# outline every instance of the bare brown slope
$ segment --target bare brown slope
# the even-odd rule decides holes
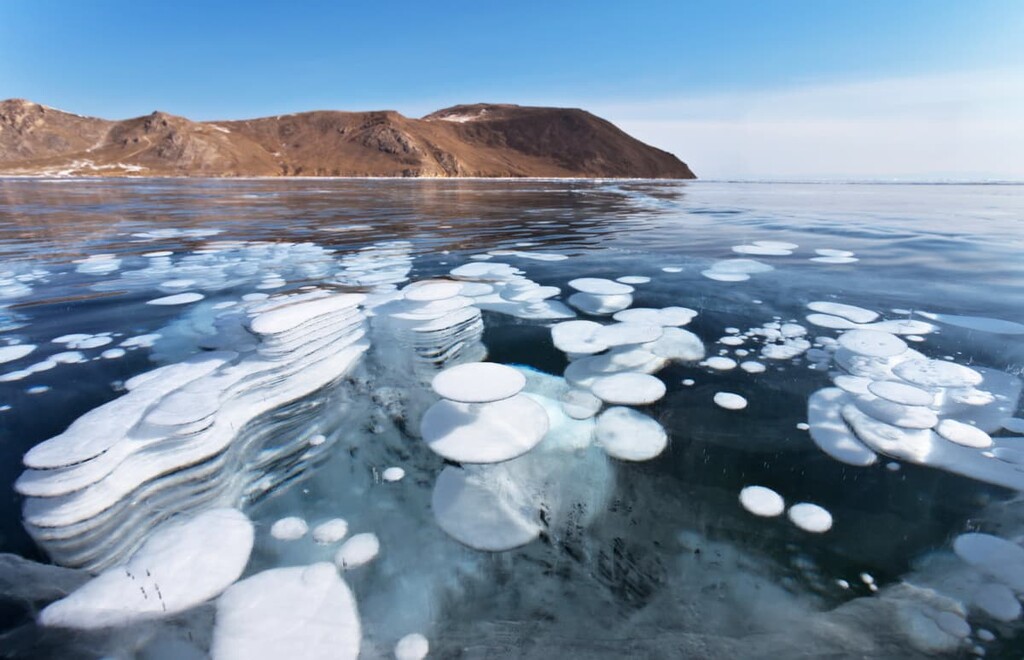
[[[0,102],[0,163],[57,156],[86,150],[100,142],[114,122],[71,114],[21,99],[12,99]]]
[[[118,122],[79,117],[30,104],[35,107],[7,113],[17,119],[0,125],[0,173],[17,174],[200,176],[408,176],[431,177],[474,176],[539,176],[695,178],[687,166],[674,156],[639,142],[608,122],[581,110],[494,105],[455,106],[415,120],[393,111],[359,112],[320,111],[237,121],[195,122],[161,112]],[[16,133],[6,126],[31,126]]]

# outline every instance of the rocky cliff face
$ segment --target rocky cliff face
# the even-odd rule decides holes
[[[236,121],[198,122],[160,112],[120,122],[69,114],[26,101],[11,100],[0,103],[0,174],[180,176],[218,176],[573,177],[695,178],[689,168],[673,155],[637,141],[608,122],[582,110],[481,104],[456,106],[432,113],[421,119],[411,119],[393,111],[354,112],[320,111]]]

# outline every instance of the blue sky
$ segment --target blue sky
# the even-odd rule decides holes
[[[1013,0],[836,0],[661,2],[291,2],[194,2],[6,0],[0,4],[0,98],[22,97],[78,113],[122,119],[160,109],[198,119],[238,118],[313,109],[395,109],[414,117],[454,103],[488,101],[585,107],[690,162],[699,174],[716,177],[1024,177],[1024,159],[1005,154],[1024,139],[1024,38],[1024,2]],[[899,153],[876,153],[871,145]]]

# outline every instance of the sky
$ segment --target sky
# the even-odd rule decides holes
[[[242,118],[318,109],[394,109],[413,117],[459,103],[493,102],[580,107],[604,117],[640,139],[680,156],[703,179],[787,179],[1024,180],[1024,0],[717,0],[657,2],[586,1],[450,2],[270,2],[110,0],[0,0],[0,98],[24,98],[76,113],[113,118],[137,116],[158,109],[200,120]]]

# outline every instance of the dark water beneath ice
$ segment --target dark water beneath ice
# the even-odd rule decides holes
[[[439,277],[493,249],[568,255],[558,262],[496,255],[542,285],[561,286],[565,300],[573,277],[648,276],[652,282],[636,286],[634,307],[685,306],[700,313],[687,327],[703,340],[709,356],[731,348],[715,343],[731,327],[747,330],[778,319],[805,324],[812,336],[837,334],[803,322],[809,301],[832,300],[878,311],[885,318],[907,318],[907,310],[1024,322],[1024,188],[1019,186],[770,184],[579,181],[298,180],[294,181],[0,180],[0,344],[36,344],[31,355],[0,365],[0,375],[24,369],[68,348],[51,340],[73,333],[111,337],[109,344],[80,350],[85,360],[41,370],[0,384],[0,550],[47,562],[21,525],[21,500],[13,490],[23,452],[64,430],[79,415],[119,396],[126,379],[199,350],[182,326],[191,305],[148,306],[145,302],[184,291],[202,291],[207,307],[255,293],[280,294],[316,284],[346,290],[336,279],[344,256],[396,240],[409,241],[410,280]],[[920,464],[848,466],[823,453],[797,425],[807,420],[807,397],[832,381],[805,357],[766,362],[764,375],[676,362],[659,372],[668,394],[644,410],[669,432],[668,448],[648,463],[610,462],[600,508],[582,525],[547,530],[536,542],[502,553],[483,553],[461,546],[437,531],[429,511],[429,492],[444,463],[395,427],[373,434],[359,429],[310,470],[243,508],[256,524],[256,548],[246,572],[329,559],[332,551],[270,539],[270,523],[287,514],[314,520],[340,516],[381,538],[381,556],[361,573],[345,574],[363,615],[364,657],[386,656],[399,637],[415,630],[429,637],[435,657],[739,657],[843,655],[894,657],[929,653],[884,627],[905,628],[883,594],[903,581],[932,588],[941,583],[953,538],[967,531],[989,531],[1011,539],[1024,535],[1024,511],[1012,491]],[[561,375],[569,361],[551,342],[550,322],[484,312],[486,359]],[[938,330],[913,347],[928,356],[1020,375],[1024,364],[1024,336],[939,324]],[[790,502],[811,501],[831,511],[835,525],[826,534],[808,534],[785,519],[753,517],[736,500],[740,489],[752,483],[770,487]],[[953,649],[932,649],[934,654],[1019,657],[1024,648],[1021,621],[998,622],[969,608],[972,637]],[[125,639],[3,637],[23,654],[76,652],[96,657],[167,632],[147,630]],[[701,274],[718,260],[748,257],[775,267],[741,282],[716,281]],[[783,241],[800,246],[784,257],[735,254],[731,248],[756,241]],[[4,602],[5,628],[23,631],[32,609]],[[100,357],[126,338],[163,333],[157,344]],[[711,400],[720,391],[741,393],[750,403],[742,412],[723,410]],[[816,248],[852,251],[858,260],[847,264],[816,263]],[[195,263],[165,278],[136,274],[161,259],[173,264]],[[403,465],[408,475],[399,485],[382,482],[377,472],[388,465]],[[203,650],[209,621],[188,635]],[[371,407],[356,389],[345,405]],[[995,632],[995,642],[977,638],[979,628]],[[874,576],[877,594],[859,575]]]

